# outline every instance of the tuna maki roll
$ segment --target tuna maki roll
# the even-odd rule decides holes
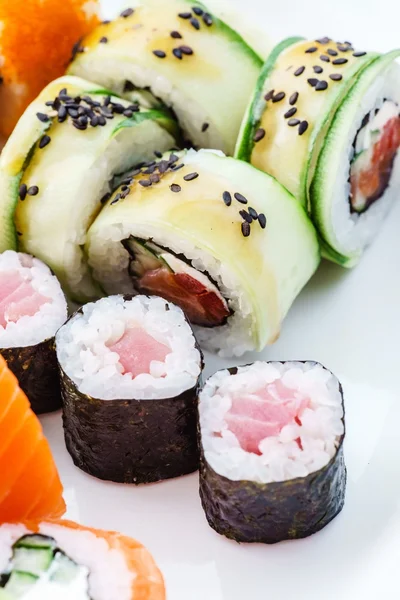
[[[149,600],[165,600],[165,589],[162,575],[151,555],[141,543],[115,532],[88,528],[66,520],[58,521],[3,524],[0,527],[0,600],[32,600],[36,599],[69,600]]]
[[[134,297],[112,296],[84,306],[59,331],[56,338],[57,354],[60,367],[64,412],[63,416],[66,444],[75,464],[85,471],[99,478],[124,483],[147,483],[183,475],[197,470],[199,458],[196,433],[197,427],[197,395],[203,364],[192,330],[180,308],[158,297],[138,296]]]
[[[201,500],[210,526],[220,533],[239,542],[275,543],[284,540],[309,536],[326,526],[341,510],[344,503],[346,475],[342,446],[344,437],[344,412],[342,388],[335,375],[316,362],[257,362],[250,365],[217,372],[206,383],[199,397],[201,458],[200,485]]]
[[[195,147],[217,148],[229,154],[233,153],[242,118],[263,62],[238,33],[210,12],[202,3],[189,0],[142,0],[134,10],[129,8],[113,21],[101,25],[82,40],[81,45],[82,51],[76,55],[68,70],[69,74],[91,79],[121,95],[126,95],[136,88],[147,88],[174,111],[186,137]]]
[[[48,267],[39,260],[28,255],[11,251],[7,251],[0,255],[0,352],[19,381],[21,387],[30,400],[32,408],[38,414],[55,410],[61,408],[61,400],[57,361],[54,346],[54,337],[56,332],[67,320],[67,304],[59,283]]]
[[[400,54],[398,50],[383,55],[357,50],[349,42],[341,43],[325,38],[314,41],[290,38],[277,46],[270,55],[260,76],[253,99],[243,123],[235,155],[274,176],[307,207],[319,233],[325,257],[349,268],[357,263],[365,248],[375,237],[384,217],[400,189],[400,160],[398,154],[400,143],[400,67],[395,61]]]
[[[101,292],[91,279],[83,249],[87,230],[113,189],[114,177],[135,165],[154,156],[154,152],[163,151],[175,146],[176,124],[169,114],[161,109],[144,109],[136,102],[130,102],[117,97],[95,84],[73,77],[63,77],[47,86],[25,112],[7,143],[0,158],[0,249],[18,249],[37,256],[52,268],[60,280],[67,295],[78,302],[99,298]]]
[[[319,249],[315,232],[303,209],[277,181],[247,164],[208,150],[190,152],[172,154],[132,172],[111,198],[88,232],[86,252],[95,278],[108,293],[145,293],[156,294],[179,305],[183,309],[194,326],[200,345],[226,355],[239,355],[248,350],[261,350],[278,337],[282,321],[295,298],[319,265]]]

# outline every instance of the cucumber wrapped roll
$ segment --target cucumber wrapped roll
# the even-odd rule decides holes
[[[99,26],[81,42],[81,49],[69,67],[69,73],[94,80],[119,94],[127,93],[136,87],[149,89],[167,105],[173,109],[187,138],[195,147],[217,148],[229,154],[233,153],[242,118],[263,62],[238,34],[222,21],[209,13],[203,4],[186,0],[144,0],[136,9],[125,9],[116,20]]]
[[[138,105],[111,95],[97,85],[74,77],[63,77],[48,85],[25,112],[0,156],[0,250],[18,248],[41,259],[54,270],[69,296],[81,302],[101,295],[91,278],[82,249],[85,242],[86,231],[112,190],[114,176],[151,157],[155,151],[164,151],[175,144],[176,125],[172,118],[160,109],[143,109]]]
[[[307,207],[318,229],[325,255],[340,264],[350,266],[356,263],[366,245],[373,239],[398,185],[397,151],[400,144],[400,68],[394,63],[399,51],[382,56],[369,52],[356,51],[349,43],[335,43],[326,37],[312,42],[291,38],[277,46],[266,62],[253,99],[243,123],[236,150],[237,157],[246,160],[277,178]]]
[[[199,341],[209,349],[231,355],[239,355],[248,350],[260,350],[278,337],[282,321],[296,296],[316,269],[319,261],[319,250],[315,232],[302,207],[276,180],[247,164],[206,150],[197,152],[191,150],[179,155],[169,155],[156,163],[134,171],[110,199],[88,232],[86,251],[94,276],[107,293],[131,293],[135,291],[156,294],[176,303],[183,309],[194,326]]]

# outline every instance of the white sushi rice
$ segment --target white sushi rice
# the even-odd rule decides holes
[[[23,316],[16,322],[8,322],[5,327],[0,324],[0,348],[11,348],[33,346],[53,337],[55,333],[67,319],[67,304],[59,282],[48,267],[41,261],[26,254],[8,250],[0,255],[0,273],[17,271],[25,281],[30,283],[35,291],[52,300],[42,305],[37,313],[32,316]]]
[[[105,539],[100,538],[90,531],[81,531],[49,523],[41,523],[38,533],[53,538],[61,550],[76,563],[87,568],[89,572],[89,589],[90,597],[94,600],[130,600],[132,586],[135,576],[129,569],[123,553],[109,547]],[[0,526],[0,573],[6,570],[12,557],[12,546],[18,539],[27,534],[32,533],[23,525],[6,525]],[[27,600],[34,599],[33,595],[27,594]],[[70,598],[80,598],[72,593]],[[48,597],[44,594],[43,599]]]
[[[219,371],[207,380],[199,398],[201,441],[206,461],[216,473],[234,481],[248,480],[260,483],[278,482],[305,476],[322,468],[334,457],[344,431],[342,398],[338,381],[334,375],[319,364],[311,362],[304,363],[296,362],[256,362],[249,366],[239,367],[236,375],[232,375],[226,370]],[[259,443],[260,455],[243,450],[236,436],[228,428],[225,417],[232,405],[232,395],[257,393],[262,387],[279,379],[288,388],[301,397],[309,398],[310,402],[301,415],[301,425],[294,423],[284,426],[279,435],[266,438]],[[301,449],[295,439],[301,439]]]
[[[194,387],[201,373],[202,361],[192,330],[180,308],[158,297],[137,296],[129,301],[120,296],[111,296],[83,306],[82,313],[77,314],[60,329],[56,337],[56,343],[58,360],[62,368],[82,393],[104,400],[123,399],[151,399],[173,398]],[[134,377],[129,373],[123,373],[123,368],[118,354],[110,350],[109,346],[119,341],[127,329],[140,326],[157,341],[170,347],[171,351],[166,357],[165,362],[155,361],[150,362],[150,373],[144,373]]]

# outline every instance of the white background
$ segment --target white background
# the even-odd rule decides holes
[[[400,399],[400,208],[398,204],[390,215],[374,246],[368,251],[358,268],[350,272],[325,263],[298,299],[285,322],[280,340],[261,355],[266,359],[311,359],[320,361],[335,372],[344,384],[347,414],[347,439],[345,448],[349,479],[346,504],[343,513],[323,531],[306,540],[282,543],[274,546],[240,545],[222,538],[208,527],[199,502],[197,474],[180,479],[139,488],[100,482],[76,469],[65,449],[59,415],[45,416],[43,421],[62,475],[69,507],[68,516],[88,525],[120,530],[139,539],[149,547],[165,574],[169,600],[302,600],[399,599],[400,529],[400,451],[399,447]],[[259,39],[277,39],[294,34],[316,37],[325,35],[353,42],[357,48],[388,50],[400,45],[400,1],[338,0],[334,2],[286,0],[234,0],[230,4],[239,6],[265,30]],[[206,374],[228,364],[207,355]],[[117,10],[122,3],[110,0],[106,3],[109,14]],[[257,357],[245,356],[243,364]]]

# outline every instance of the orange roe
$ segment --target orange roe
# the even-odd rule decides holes
[[[6,136],[10,134],[19,118],[27,106],[51,80],[63,75],[71,57],[73,45],[83,36],[90,32],[99,22],[98,14],[99,8],[97,0],[7,0],[0,2],[0,72],[3,82],[0,86],[0,133]]]

